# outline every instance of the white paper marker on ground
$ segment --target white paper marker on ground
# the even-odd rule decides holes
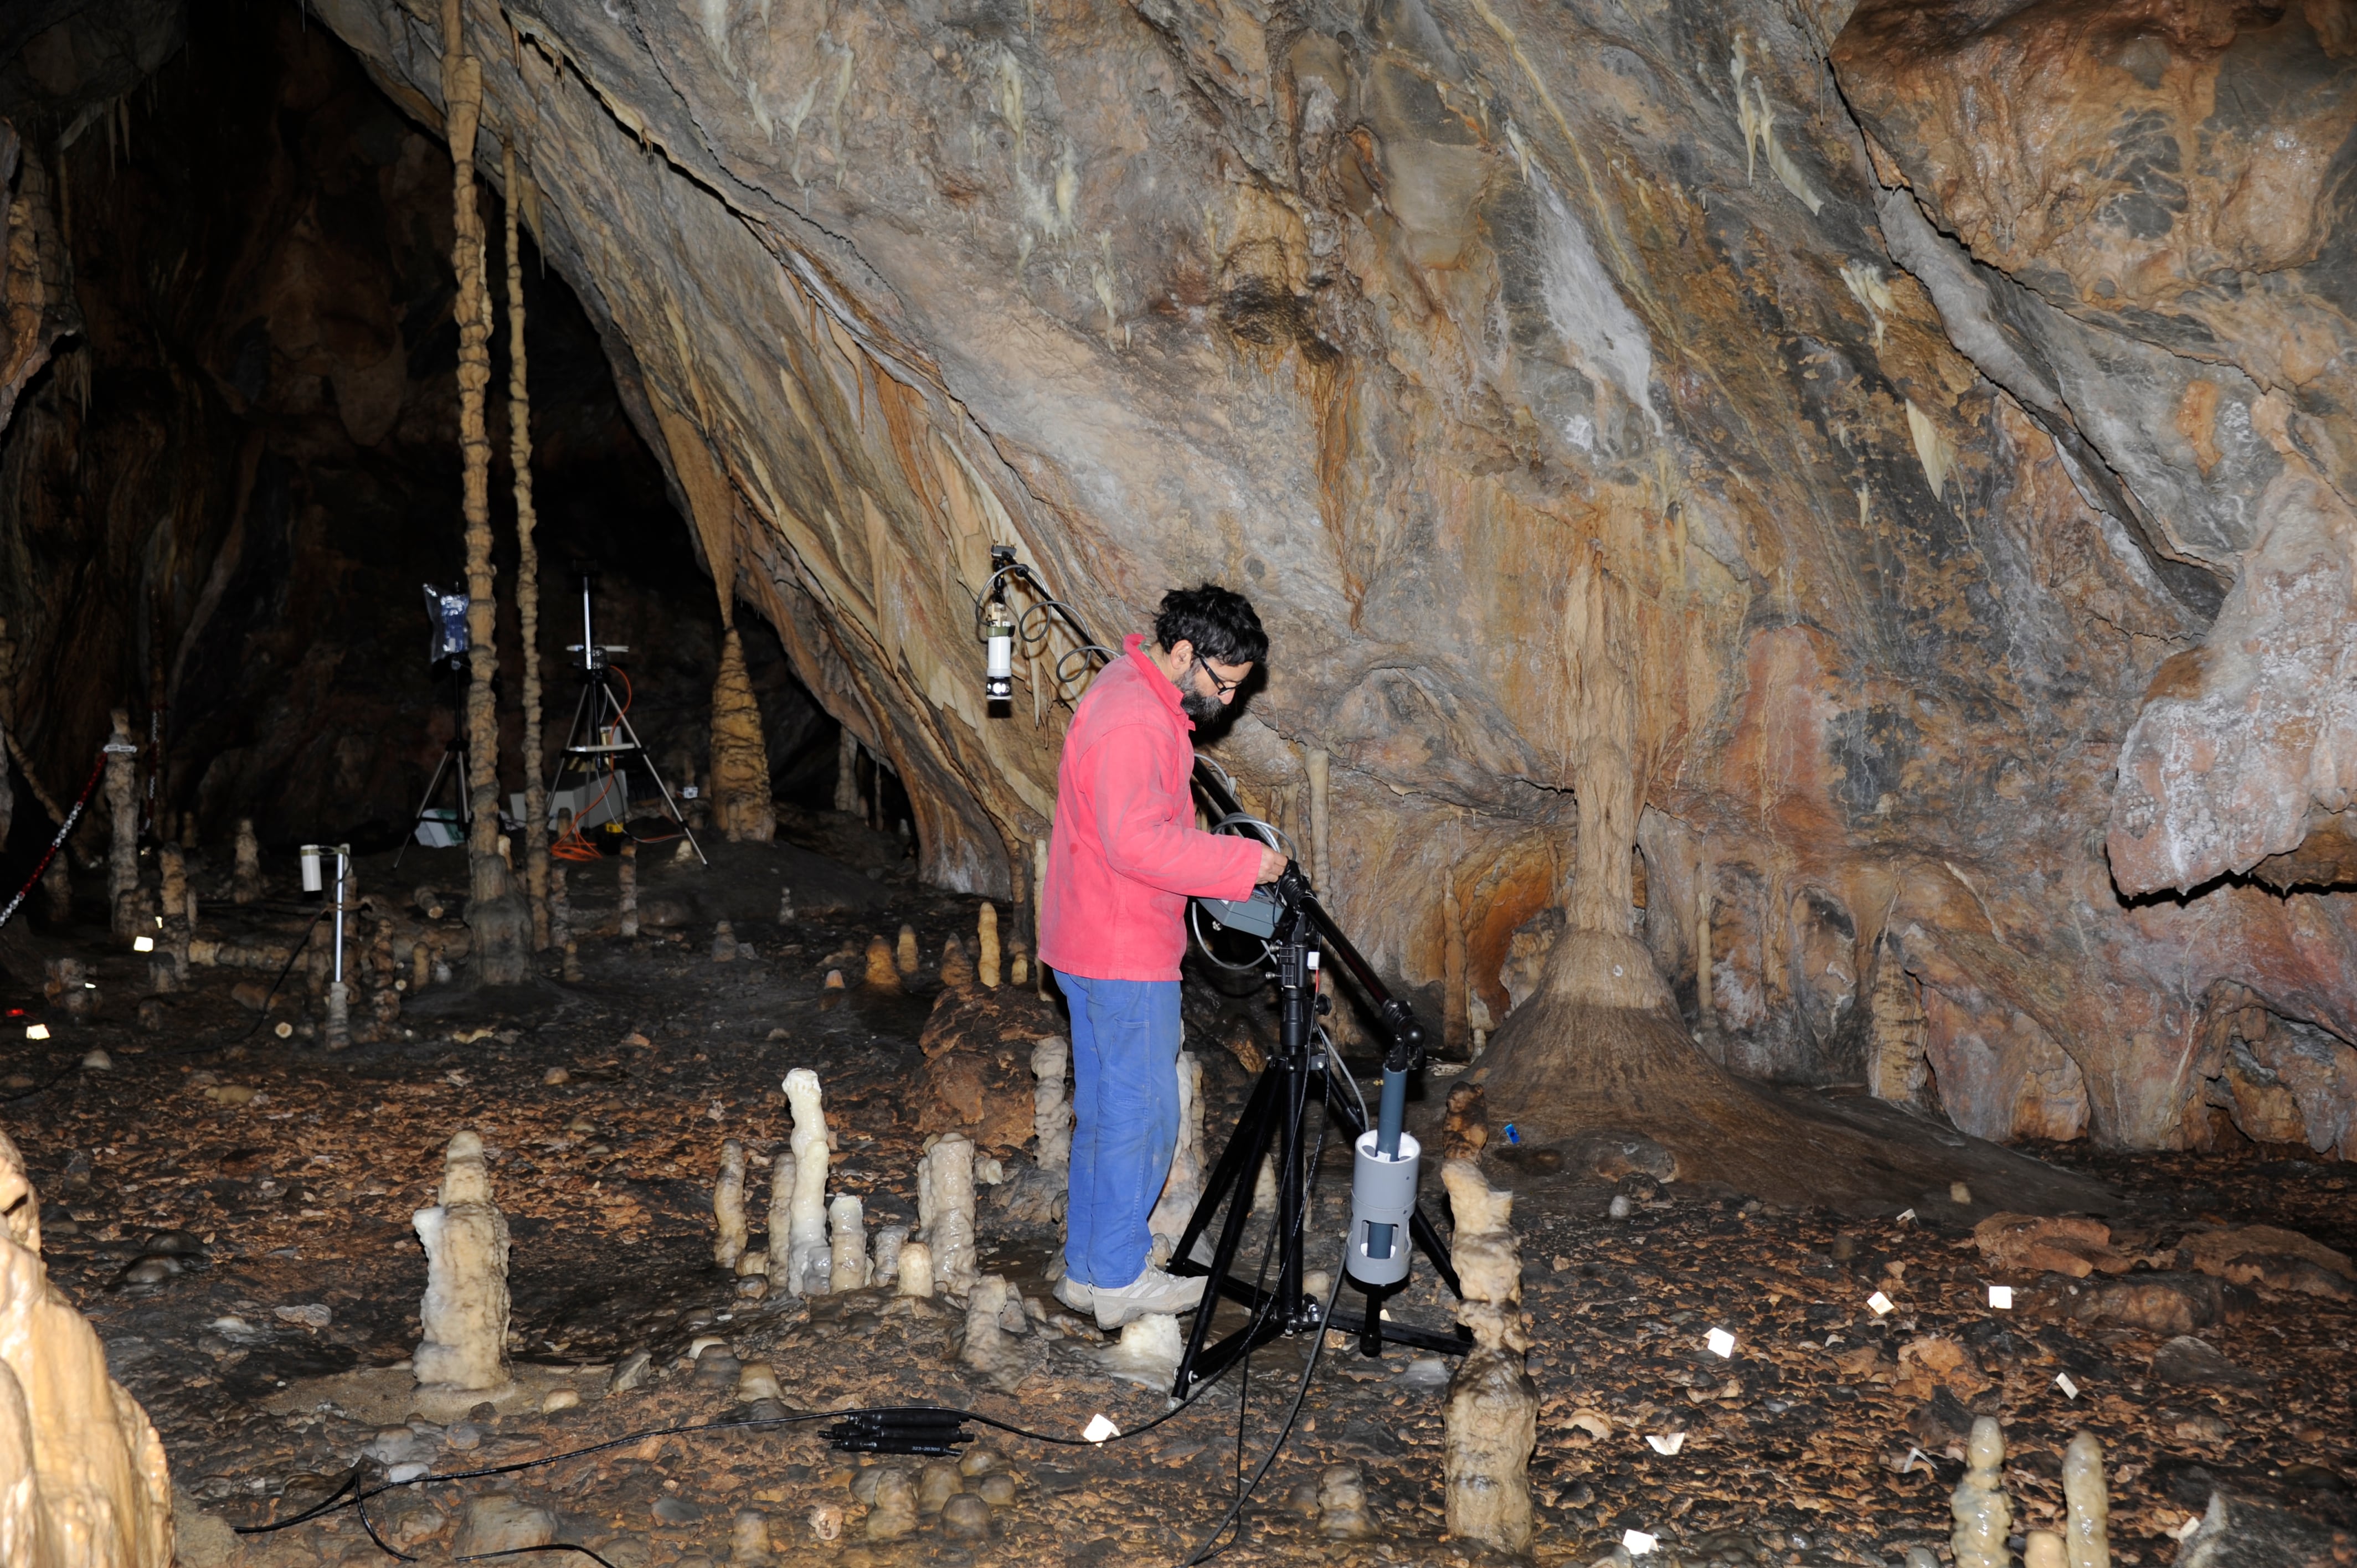
[[[1991,1284],[1988,1288],[1989,1305],[1994,1309],[2009,1310],[2013,1307],[2013,1290],[2011,1286]]]
[[[1882,1292],[1878,1290],[1867,1300],[1867,1305],[1878,1316],[1887,1315],[1894,1310],[1895,1304]]]
[[[1654,1551],[1658,1544],[1657,1536],[1632,1529],[1625,1530],[1621,1541],[1621,1545],[1632,1557],[1645,1555]]]
[[[2058,1373],[2054,1380],[2056,1386],[2063,1391],[2067,1399],[2075,1400],[2081,1391],[2079,1388],[2067,1373]]]
[[[1706,1345],[1711,1351],[1722,1358],[1732,1358],[1736,1345],[1736,1338],[1734,1335],[1721,1328],[1712,1328],[1706,1336]]]
[[[1648,1434],[1645,1441],[1657,1453],[1665,1456],[1675,1455],[1680,1452],[1686,1435],[1683,1431],[1663,1435]]]
[[[1084,1440],[1093,1444],[1100,1444],[1120,1434],[1118,1426],[1102,1412],[1092,1416],[1082,1434]]]

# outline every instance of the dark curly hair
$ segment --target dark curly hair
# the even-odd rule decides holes
[[[1173,589],[1165,595],[1154,624],[1156,639],[1166,651],[1181,640],[1190,642],[1198,657],[1229,665],[1264,662],[1268,652],[1269,639],[1253,606],[1242,596],[1217,585],[1206,584],[1192,589]]]

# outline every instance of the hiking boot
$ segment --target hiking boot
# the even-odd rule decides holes
[[[1068,1273],[1055,1283],[1052,1293],[1060,1303],[1078,1313],[1086,1314],[1092,1311],[1096,1294],[1092,1286],[1078,1281]]]
[[[1200,1302],[1206,1282],[1203,1277],[1179,1278],[1148,1264],[1135,1280],[1119,1288],[1096,1287],[1092,1290],[1093,1308],[1099,1327],[1110,1332],[1138,1317],[1152,1314],[1173,1315],[1193,1309]]]

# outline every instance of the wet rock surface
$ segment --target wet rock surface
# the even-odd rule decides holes
[[[156,1419],[179,1487],[209,1515],[239,1524],[288,1517],[333,1490],[358,1460],[381,1480],[516,1463],[657,1427],[935,1400],[1069,1436],[1101,1412],[1128,1431],[1161,1413],[1162,1394],[1106,1374],[1103,1337],[1049,1294],[1053,1219],[978,1207],[979,1262],[1024,1320],[1000,1310],[988,1369],[966,1365],[963,1306],[871,1290],[747,1301],[712,1260],[711,1176],[725,1139],[741,1142],[752,1178],[791,1132],[779,1081],[791,1067],[817,1067],[838,1141],[829,1190],[858,1196],[871,1222],[910,1222],[927,1112],[908,1089],[924,1063],[974,1050],[1016,1062],[1003,1092],[1030,1113],[1028,1052],[1006,1044],[1002,1010],[963,1035],[941,1023],[965,1005],[923,965],[891,995],[826,991],[822,979],[877,930],[912,924],[928,951],[974,924],[973,901],[886,880],[866,916],[773,924],[775,845],[718,845],[699,896],[729,904],[754,956],[714,965],[705,928],[584,942],[585,980],[533,1014],[467,1013],[331,1054],[302,1041],[221,1042],[251,1016],[199,970],[162,1038],[103,1018],[58,1034],[59,1067],[102,1042],[116,1062],[9,1102],[38,1183],[52,1275],[101,1331],[113,1371]],[[2210,1155],[2113,1156],[2066,1144],[2038,1149],[2119,1196],[2099,1229],[2126,1270],[2083,1275],[1985,1258],[1975,1228],[2004,1214],[1945,1192],[1923,1194],[1911,1217],[1770,1207],[1682,1181],[1598,1177],[1580,1158],[1491,1140],[1488,1179],[1513,1191],[1540,1412],[1532,1475],[1537,1560],[1587,1563],[1637,1528],[1692,1562],[1889,1563],[1941,1542],[1971,1420],[2001,1414],[2017,1525],[2060,1529],[2063,1444],[2080,1428],[2098,1433],[2111,1465],[2114,1561],[2168,1562],[2176,1531],[2222,1488],[2320,1530],[2356,1529],[2346,1380],[2315,1377],[2357,1334],[2350,1303],[2214,1274],[2255,1244],[2322,1268],[2350,1250],[2348,1166]],[[369,1520],[390,1544],[428,1556],[482,1541],[578,1541],[617,1563],[726,1562],[754,1513],[780,1561],[1005,1563],[1169,1560],[1211,1526],[1231,1487],[1237,1405],[1229,1390],[1136,1440],[1077,1452],[995,1434],[954,1466],[831,1455],[808,1423],[661,1437],[501,1477],[400,1487],[370,1501]],[[1465,1552],[1442,1537],[1442,1420],[1451,1362],[1361,1359],[1339,1341],[1326,1350],[1297,1429],[1246,1520],[1243,1560],[1452,1563]],[[408,1215],[433,1200],[451,1130],[479,1128],[511,1232],[516,1394],[441,1423],[416,1416],[410,1357],[426,1270]],[[1250,1083],[1242,1058],[1268,1019],[1200,985],[1188,1000],[1214,1155]],[[296,1565],[376,1556],[354,1516],[244,1540],[228,1563]],[[2244,1309],[2190,1327],[2124,1319],[2104,1292],[2186,1288],[2246,1293]],[[1256,1357],[1244,1415],[1248,1459],[1275,1434],[1307,1343],[1296,1338]],[[1339,1229],[1348,1165],[1328,1148],[1312,1236]],[[1450,1314],[1423,1262],[1394,1316],[1444,1325]],[[1448,1076],[1420,1089],[1410,1124],[1438,1144]],[[143,1283],[122,1275],[141,1256],[178,1260],[181,1272]],[[1029,1151],[1012,1141],[977,1151],[1021,1172]],[[247,934],[289,935],[264,904]],[[1989,1307],[1990,1283],[2014,1287],[2010,1311]],[[1731,1359],[1706,1344],[1713,1327],[1735,1336]]]

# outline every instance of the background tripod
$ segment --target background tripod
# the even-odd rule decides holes
[[[550,791],[552,799],[576,771],[586,784],[602,775],[605,782],[597,795],[586,795],[575,824],[576,833],[582,825],[578,819],[608,792],[614,796],[614,821],[627,823],[630,796],[624,760],[635,757],[655,785],[668,811],[702,863],[709,865],[689,823],[628,717],[629,698],[616,694],[608,653],[630,651],[624,645],[600,646],[595,643],[592,618],[593,574],[580,574],[584,644],[568,646],[568,651],[582,652],[583,687]]]
[[[457,657],[447,657],[435,661],[435,672],[446,688],[447,703],[452,711],[454,725],[451,739],[447,742],[393,864],[396,868],[433,806],[445,775],[454,765],[459,822],[462,832],[471,824],[468,761],[460,690],[461,666]]]
[[[1385,1063],[1385,1119],[1396,1131],[1397,1087],[1420,1058],[1422,1035],[1405,1004],[1388,996],[1356,951],[1333,928],[1298,869],[1288,868],[1273,888],[1278,916],[1270,941],[1281,1005],[1279,1047],[1265,1067],[1173,1252],[1170,1273],[1210,1276],[1204,1298],[1196,1312],[1171,1393],[1177,1400],[1268,1339],[1306,1330],[1333,1329],[1359,1336],[1362,1354],[1378,1355],[1384,1340],[1443,1353],[1461,1354],[1471,1343],[1463,1330],[1439,1331],[1382,1319],[1380,1305],[1392,1289],[1369,1289],[1362,1314],[1330,1313],[1303,1287],[1303,1234],[1308,1184],[1315,1179],[1304,1158],[1303,1122],[1313,1082],[1325,1094],[1325,1114],[1355,1142],[1367,1128],[1354,1092],[1349,1099],[1332,1091],[1333,1053],[1318,1036],[1316,1017],[1330,1010],[1330,1001],[1318,993],[1319,937],[1369,992],[1393,1040]],[[1231,1273],[1250,1212],[1257,1171],[1275,1144],[1277,1280],[1267,1291]],[[1410,1214],[1410,1237],[1453,1294],[1462,1294],[1440,1238],[1419,1206]],[[1242,1303],[1254,1315],[1246,1326],[1212,1343],[1210,1337],[1220,1297]],[[1225,1200],[1226,1211],[1209,1266],[1195,1262],[1192,1252]],[[1210,792],[1219,787],[1199,768],[1197,782]]]

